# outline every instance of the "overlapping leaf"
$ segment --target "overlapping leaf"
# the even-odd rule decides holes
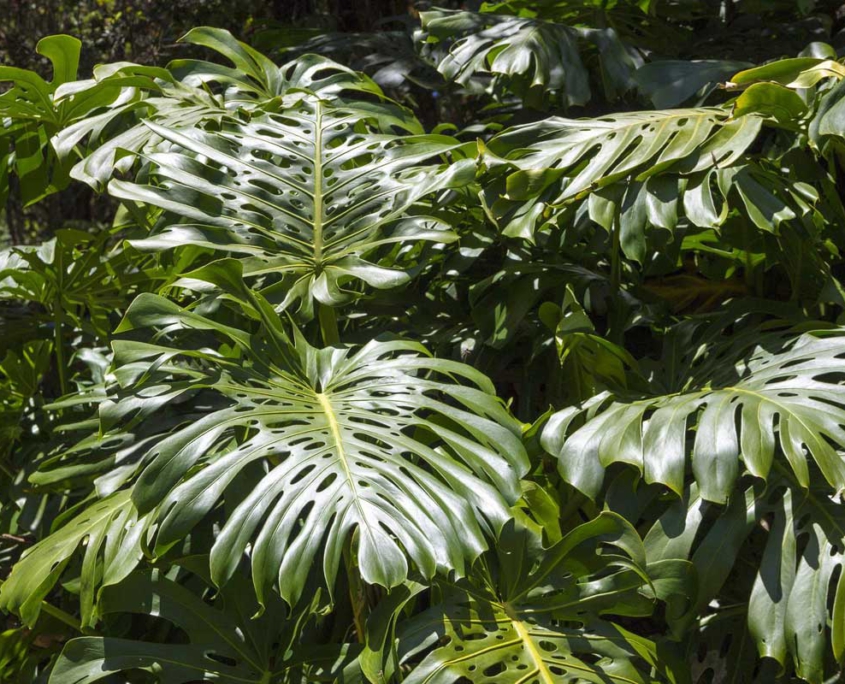
[[[703,643],[715,638],[719,659],[729,648],[734,662],[710,662],[702,665],[751,679],[756,660],[742,651],[752,646],[762,658],[771,659],[781,671],[792,666],[801,680],[822,683],[843,656],[843,581],[838,571],[845,559],[842,552],[845,535],[842,507],[826,494],[824,485],[815,484],[808,490],[800,488],[793,477],[777,474],[767,483],[735,491],[727,507],[718,508],[703,499],[699,487],[694,484],[661,515],[643,540],[649,562],[688,558],[695,566],[698,586],[693,609],[673,626],[679,633],[690,628],[704,630]],[[731,605],[747,605],[749,611],[738,616],[740,621],[731,632],[718,635],[718,625],[731,618]],[[721,606],[697,626],[691,619],[715,599]],[[751,548],[763,551],[753,565],[744,563],[751,556]],[[743,580],[737,577],[738,568],[742,568]]]
[[[323,57],[308,55],[278,67],[268,58],[233,37],[227,30],[202,27],[190,31],[181,41],[212,49],[229,60],[233,67],[202,60],[175,60],[165,69],[152,70],[121,63],[96,68],[93,83],[106,85],[132,83],[127,77],[139,72],[157,77],[152,96],[123,103],[60,131],[53,142],[57,150],[64,155],[89,135],[96,144],[89,143],[87,156],[73,168],[71,175],[101,191],[117,170],[127,172],[136,160],[124,153],[168,149],[171,142],[136,117],[138,113],[163,127],[175,128],[218,123],[224,120],[239,120],[238,112],[278,109],[284,96],[301,91],[319,93],[322,98],[333,99],[350,94],[371,97],[373,101],[360,103],[358,108],[380,114],[386,127],[393,126],[418,133],[420,126],[409,112],[386,101],[378,87],[366,77]],[[132,115],[130,127],[116,128],[113,120],[123,109]]]
[[[484,582],[479,571],[477,581],[464,581],[444,589],[445,599],[408,622],[398,633],[400,654],[403,661],[427,654],[405,680],[410,683],[446,684],[459,681],[534,682],[657,682],[666,680],[651,668],[671,669],[672,660],[663,653],[661,663],[655,643],[636,636],[601,615],[649,615],[653,603],[638,591],[650,592],[641,565],[645,560],[642,544],[633,529],[621,517],[606,513],[574,530],[545,552],[530,548],[523,539],[505,536],[501,541],[491,575]]]
[[[279,67],[268,58],[233,37],[228,31],[201,26],[189,32],[181,41],[212,49],[232,62],[232,67],[201,60],[176,59],[166,69],[121,62],[95,67],[93,78],[76,80],[81,43],[70,36],[51,36],[39,42],[38,51],[52,61],[54,77],[49,83],[33,72],[1,66],[0,80],[12,81],[12,87],[0,97],[0,119],[8,117],[0,136],[4,142],[0,165],[0,179],[12,168],[20,178],[24,201],[33,202],[66,186],[72,176],[101,191],[116,169],[126,173],[136,160],[123,152],[159,149],[169,144],[140,121],[143,116],[168,127],[214,123],[237,117],[237,112],[263,108],[276,109],[285,95],[301,90],[320,93],[323,98],[334,98],[352,93],[372,97],[369,109],[379,111],[388,123],[417,132],[420,126],[408,112],[387,102],[378,87],[370,79],[330,60],[311,54]],[[6,148],[10,139],[15,155],[8,155]],[[5,181],[0,188],[0,199],[7,186]]]
[[[109,181],[124,204],[114,224],[148,255],[112,244],[113,233],[59,232],[54,242],[0,254],[0,469],[3,473],[1,564],[16,565],[0,592],[0,608],[22,617],[33,633],[15,627],[0,636],[0,678],[44,679],[47,658],[31,657],[46,618],[101,633],[72,641],[54,668],[53,682],[133,681],[282,683],[320,681],[644,682],[830,680],[845,661],[844,525],[837,496],[845,487],[845,334],[841,328],[795,321],[838,319],[844,214],[838,191],[845,73],[832,48],[815,42],[799,57],[748,70],[732,78],[736,99],[720,107],[540,121],[507,130],[480,145],[482,203],[475,201],[475,162],[453,138],[425,135],[413,115],[387,99],[371,79],[320,57],[305,55],[281,67],[225,32],[201,27],[184,41],[219,53],[229,65],[181,58],[164,70],[122,63],[96,68],[91,80],[75,81],[80,45],[66,36],[45,40],[38,49],[53,65],[53,80],[0,66],[0,78],[14,84],[0,99],[0,195],[17,172],[26,202],[63,187],[71,161],[83,157],[71,175],[101,191]],[[423,13],[422,51],[385,44],[399,33],[373,34],[348,53],[402,95],[427,88],[426,99],[466,133],[537,118],[528,109],[586,103],[600,71],[609,100],[631,87],[638,56],[615,37],[668,56],[707,16],[689,3],[670,3],[668,23],[652,0],[512,0],[482,4],[477,12]],[[477,369],[433,358],[417,343],[384,337],[360,347],[315,348],[304,339],[336,339],[333,308],[366,293],[368,305],[343,312],[343,335],[358,340],[401,325],[494,373],[498,388],[527,419],[553,403],[583,402],[523,432]],[[636,78],[657,103],[682,102],[728,76],[724,62],[655,62]],[[725,305],[725,315],[673,324],[680,317],[753,295],[794,301],[789,307],[754,300],[768,324]],[[159,277],[169,298],[140,295],[117,332],[114,354],[84,348],[89,338],[112,341],[117,316]],[[544,424],[543,445],[558,461],[561,480],[542,456],[528,481],[523,439],[533,451]],[[499,119],[480,123],[466,94],[492,94]],[[630,633],[668,631],[688,655],[675,669],[674,649]],[[94,403],[97,414],[57,430],[53,421]],[[545,540],[510,537],[511,514]],[[351,34],[311,43],[344,55]],[[643,543],[605,504],[648,532]],[[46,446],[75,433],[87,435],[71,448]],[[508,238],[502,241],[483,223],[483,208]],[[460,251],[439,246],[456,238],[446,223],[462,231]],[[49,658],[67,632],[46,635]],[[789,324],[770,320],[787,308],[798,312]],[[66,397],[44,412],[42,399],[60,392]],[[351,646],[352,623],[364,647]],[[34,536],[42,541],[16,562]]]
[[[696,368],[676,394],[628,400],[600,395],[583,408],[568,408],[556,414],[546,426],[543,437],[546,450],[557,457],[562,475],[589,496],[595,496],[600,488],[605,468],[613,462],[629,463],[643,470],[646,481],[662,483],[681,494],[688,455],[704,499],[724,503],[732,490],[742,467],[757,477],[767,478],[775,459],[784,458],[802,487],[810,486],[809,455],[836,493],[845,488],[845,464],[836,449],[845,443],[845,388],[842,383],[845,366],[842,357],[843,330],[837,328],[804,334],[794,339],[780,332],[756,338],[748,349],[737,349],[723,343],[722,354],[696,345],[705,360],[690,354],[686,360]],[[725,349],[741,352],[731,358]]]
[[[807,493],[798,489],[784,488],[777,504],[760,567],[749,601],[749,630],[757,645],[760,657],[774,658],[783,668],[791,659],[799,677],[813,684],[824,682],[830,671],[830,659],[840,664],[845,656],[845,582],[841,572],[845,559],[845,518],[841,504],[833,501],[817,487]]]
[[[297,616],[288,616],[279,600],[257,620],[252,615],[257,607],[249,592],[247,579],[240,577],[216,597],[212,607],[196,592],[205,586],[197,581],[189,589],[156,571],[134,572],[118,587],[107,588],[102,594],[101,614],[134,614],[148,615],[182,629],[191,643],[163,643],[111,637],[79,637],[67,643],[52,672],[50,682],[84,684],[101,680],[119,672],[141,670],[154,674],[158,681],[174,684],[202,681],[235,683],[275,684],[324,680],[330,678],[339,682],[361,681],[355,675],[354,646],[340,644],[335,648],[303,647],[311,658],[303,663],[298,649],[295,659],[284,656],[290,642],[296,638]],[[180,563],[195,570],[202,576],[203,557],[191,557]]]
[[[508,14],[541,19],[578,27],[611,27],[620,37],[626,46],[634,46],[647,49],[654,54],[671,54],[687,40],[688,28],[668,20],[675,12],[679,12],[686,20],[701,10],[695,5],[688,3],[677,5],[661,5],[655,0],[615,0],[611,3],[600,0],[494,0],[482,3],[482,11],[500,14]]]
[[[508,235],[528,237],[563,204],[588,198],[591,218],[608,229],[614,224],[621,225],[623,247],[636,242],[646,223],[672,230],[684,214],[693,224],[705,227],[719,226],[728,212],[716,193],[726,196],[734,184],[747,205],[762,207],[755,212],[771,220],[768,229],[796,213],[759,180],[760,170],[735,165],[760,132],[761,118],[752,115],[729,120],[729,110],[717,108],[701,108],[627,113],[587,120],[573,120],[554,117],[539,122],[516,127],[492,138],[480,156],[500,181],[489,183],[483,194],[491,213]]]
[[[8,190],[7,175],[11,170],[19,177],[22,201],[32,203],[67,186],[70,179],[69,172],[74,160],[67,150],[56,149],[50,142],[51,138],[67,127],[78,126],[89,132],[95,128],[92,118],[104,122],[131,108],[138,95],[136,87],[156,88],[151,75],[159,70],[123,64],[117,70],[114,78],[104,81],[76,81],[81,47],[80,41],[70,36],[58,35],[41,39],[36,50],[50,61],[53,72],[52,80],[48,82],[35,72],[7,66],[0,67],[0,82],[10,82],[11,86],[0,97],[0,180],[0,199],[4,199]],[[104,108],[111,108],[106,117],[93,115]]]
[[[0,589],[0,610],[19,614],[25,623],[32,624],[39,615],[42,601],[52,589],[79,548],[84,547],[79,586],[82,622],[87,627],[97,621],[97,596],[101,587],[119,583],[127,577],[141,559],[144,537],[152,521],[152,515],[140,516],[131,500],[129,491],[124,490],[95,503],[86,502],[80,510],[48,537],[32,547],[14,567],[10,576]]]
[[[421,13],[422,31],[419,37],[438,70],[447,79],[466,86],[478,75],[492,76],[531,105],[543,105],[549,95],[566,105],[584,105],[591,97],[588,72],[581,57],[584,46],[580,43],[589,41],[599,48],[606,89],[611,96],[629,89],[634,85],[633,74],[640,58],[621,44],[612,29],[582,29],[536,19],[461,11],[433,10]]]

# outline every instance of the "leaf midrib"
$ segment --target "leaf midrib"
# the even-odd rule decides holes
[[[547,666],[541,654],[538,650],[528,630],[522,621],[513,612],[508,606],[504,606],[506,613],[510,619],[512,625],[533,662],[536,668],[536,674],[540,675],[541,681],[545,684],[555,684],[555,680]]]
[[[348,463],[339,423],[333,407],[328,396],[323,393],[314,393],[326,417],[332,437],[335,443],[338,460],[345,474],[348,485],[351,491],[354,504],[358,512],[359,526],[370,538],[370,543],[376,548],[376,541],[372,536],[371,530],[365,522],[366,518],[352,473]]]
[[[321,102],[317,101],[315,107],[314,179],[313,204],[314,207],[313,232],[314,261],[317,269],[321,269],[323,241],[323,215],[324,209],[323,205],[322,188],[323,180],[322,139],[323,135],[322,124],[323,111]],[[323,394],[318,394],[322,402]]]

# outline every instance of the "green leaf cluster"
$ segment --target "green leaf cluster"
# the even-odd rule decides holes
[[[845,655],[845,331],[843,166],[845,67],[832,46],[816,43],[781,60],[687,59],[666,41],[687,39],[707,14],[698,3],[509,0],[469,10],[430,9],[391,51],[402,58],[392,73],[378,53],[359,71],[326,55],[356,64],[349,36],[276,33],[278,62],[219,28],[195,28],[182,41],[213,59],[177,59],[165,67],[110,63],[79,79],[80,42],[65,35],[44,38],[37,49],[52,64],[52,80],[9,65],[0,71],[0,198],[16,183],[28,204],[73,187],[104,195],[114,207],[111,223],[67,226],[36,245],[12,245],[0,251],[0,596],[0,681],[57,684],[372,682],[378,684],[829,682],[841,676]],[[375,50],[387,49],[382,35],[354,38]],[[793,16],[778,4],[767,17]]]

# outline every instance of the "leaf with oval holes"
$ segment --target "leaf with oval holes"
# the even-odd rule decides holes
[[[236,684],[279,684],[295,681],[320,681],[331,675],[339,678],[332,681],[360,681],[360,677],[345,680],[342,675],[358,671],[354,658],[359,649],[352,645],[322,646],[300,643],[292,656],[288,651],[301,615],[289,616],[278,598],[259,619],[253,616],[257,606],[249,593],[248,579],[239,577],[210,601],[173,579],[155,570],[133,573],[118,587],[109,587],[102,593],[101,612],[105,615],[144,615],[160,624],[157,634],[179,639],[177,631],[187,636],[189,643],[159,642],[121,638],[86,636],[73,639],[66,644],[51,673],[50,684],[86,684],[99,681],[116,673],[140,670],[154,674],[159,682],[170,684],[185,684],[202,680]],[[193,555],[177,564],[196,572],[203,581],[192,586],[201,589],[210,582],[203,571],[208,558]],[[180,568],[180,580],[194,579]]]
[[[508,505],[520,497],[519,479],[528,468],[517,422],[508,414],[487,378],[467,365],[431,357],[418,342],[374,340],[358,350],[336,347],[316,349],[300,338],[293,347],[282,336],[250,335],[183,309],[155,295],[140,295],[129,308],[119,332],[165,328],[175,336],[169,344],[117,340],[114,344],[118,386],[99,411],[104,434],[133,430],[133,420],[156,420],[156,415],[178,409],[178,398],[197,392],[205,413],[173,428],[148,449],[133,486],[133,499],[143,513],[160,506],[157,546],[161,551],[187,535],[227,494],[227,487],[239,473],[250,466],[262,473],[245,499],[235,503],[211,550],[212,578],[222,586],[235,574],[248,547],[256,590],[261,602],[276,585],[287,600],[295,604],[317,566],[332,588],[346,540],[355,532],[360,570],[366,582],[392,587],[406,580],[412,563],[425,578],[440,570],[463,574],[508,517]],[[233,344],[240,353],[229,357],[211,348]]]
[[[644,569],[644,548],[634,529],[620,517],[606,511],[593,520],[576,528],[548,550],[538,549],[526,534],[507,527],[495,554],[491,552],[483,569],[467,580],[444,586],[445,598],[403,625],[398,634],[400,659],[403,663],[425,656],[404,680],[408,684],[451,684],[458,681],[535,682],[542,684],[583,681],[641,684],[676,680],[663,675],[679,666],[675,655],[647,639],[632,634],[603,615],[648,616],[654,608]],[[660,674],[649,674],[654,667]]]
[[[642,471],[647,482],[659,482],[681,495],[688,456],[691,460],[692,471],[706,501],[725,503],[743,467],[756,477],[767,478],[776,457],[789,465],[801,486],[810,486],[809,455],[836,493],[845,489],[845,463],[835,448],[845,446],[845,385],[845,361],[842,357],[844,329],[836,328],[795,336],[783,331],[762,335],[752,329],[740,338],[746,346],[737,347],[732,339],[714,339],[709,348],[701,337],[689,351],[697,367],[677,393],[660,396],[624,399],[605,394],[594,398],[589,406],[564,409],[550,418],[541,437],[545,450],[558,458],[559,470],[568,481],[592,498],[599,492],[606,467],[615,462],[631,463]],[[587,419],[585,424],[575,428],[579,417]]]
[[[378,133],[356,108],[305,97],[279,114],[269,114],[215,133],[198,129],[173,130],[148,123],[159,136],[182,150],[151,154],[156,182],[147,186],[113,180],[109,190],[114,196],[162,208],[168,212],[154,235],[131,243],[141,249],[167,249],[189,244],[227,252],[243,259],[245,275],[283,277],[264,292],[280,292],[280,310],[298,302],[307,315],[312,315],[314,301],[334,307],[348,300],[353,293],[342,288],[356,279],[374,288],[390,288],[410,280],[406,272],[367,260],[367,255],[387,246],[421,241],[452,242],[457,236],[437,219],[409,212],[415,202],[429,193],[471,180],[474,175],[474,161],[463,159],[445,169],[432,161],[456,148],[455,139],[437,135],[399,136]],[[186,218],[180,223],[172,215]]]
[[[137,154],[170,148],[170,143],[144,123],[145,119],[167,128],[213,125],[218,128],[221,121],[238,121],[244,112],[277,110],[285,97],[299,98],[307,91],[328,100],[363,97],[354,105],[366,115],[376,115],[385,131],[394,128],[413,133],[423,132],[420,124],[410,112],[385,98],[379,87],[367,77],[319,55],[306,55],[280,66],[222,29],[199,27],[192,30],[179,41],[212,49],[229,60],[233,67],[210,61],[187,59],[173,60],[166,69],[123,63],[100,65],[94,69],[94,79],[66,84],[65,91],[79,100],[79,92],[85,91],[83,102],[90,102],[92,93],[102,90],[121,96],[101,113],[61,127],[51,142],[61,157],[72,155],[76,147],[87,141],[83,159],[73,167],[70,175],[101,192],[117,170],[128,175],[137,161]],[[133,94],[132,88],[141,88],[141,94]]]
[[[728,170],[741,159],[760,131],[762,119],[754,114],[730,121],[727,109],[699,108],[625,113],[591,119],[574,120],[555,117],[512,128],[490,139],[481,149],[480,160],[490,171],[482,195],[490,213],[507,235],[531,238],[541,217],[546,221],[564,205],[586,199],[592,203],[598,189],[608,187],[608,192],[629,190],[630,200],[626,205],[643,205],[641,222],[672,229],[677,221],[679,198],[689,219],[698,225],[715,226],[723,219],[714,209],[703,211],[713,205],[710,174],[715,170]],[[618,207],[602,224],[607,228],[621,220],[622,207]],[[523,218],[532,207],[536,209],[529,223]],[[649,195],[636,203],[634,195]]]

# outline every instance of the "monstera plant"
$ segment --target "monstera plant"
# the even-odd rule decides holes
[[[510,1],[467,10],[427,9],[407,31],[355,36],[272,31],[261,38],[279,63],[220,29],[198,27],[183,37],[190,54],[167,65],[105,64],[78,81],[81,44],[69,36],[45,37],[38,46],[53,75],[0,66],[0,196],[32,206],[56,193],[97,192],[110,212],[106,220],[73,223],[0,250],[0,661],[0,682],[57,684],[370,682],[374,684],[838,682],[845,664],[845,340],[842,60],[825,43],[761,60],[686,53],[677,45],[721,18],[699,3]],[[359,55],[349,42],[401,52],[404,65],[386,78],[384,54]],[[362,72],[375,65],[391,96]],[[766,17],[793,16],[778,5]]]

